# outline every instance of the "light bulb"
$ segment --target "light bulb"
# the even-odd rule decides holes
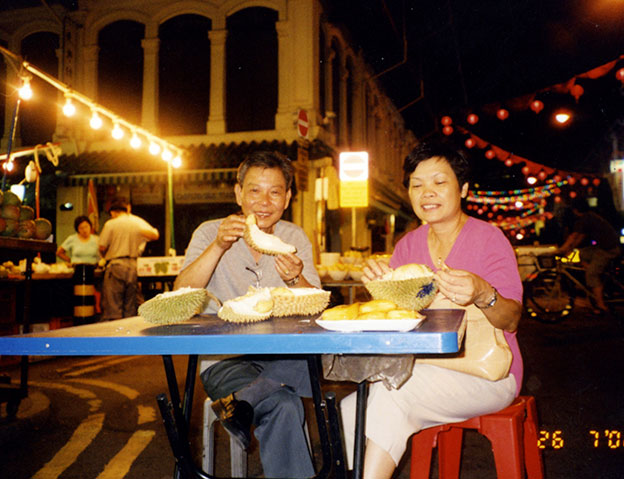
[[[119,140],[124,137],[124,132],[122,128],[116,123],[115,123],[112,131],[111,132],[112,137],[117,140]]]
[[[2,166],[5,171],[10,172],[14,169],[14,162],[11,160],[7,161],[5,161]]]
[[[101,128],[103,123],[101,118],[96,111],[93,111],[93,112],[92,116],[90,120],[90,124],[91,128],[96,130],[100,128]]]
[[[181,166],[182,162],[181,158],[180,156],[176,156],[172,161],[172,163],[171,163],[174,168],[178,168]]]
[[[172,161],[170,160],[174,157],[169,149],[165,149],[162,154],[162,159],[167,162]]]
[[[33,92],[30,85],[30,79],[26,78],[23,79],[23,84],[20,88],[18,92],[20,98],[26,100],[28,100],[32,98],[33,94]]]
[[[76,108],[74,104],[72,103],[71,98],[67,97],[65,103],[63,107],[63,112],[66,117],[72,117],[76,112]]]
[[[151,142],[149,146],[149,152],[153,155],[157,155],[159,154],[161,149],[160,145],[155,142]]]
[[[135,132],[134,132],[130,141],[130,144],[132,148],[137,149],[141,146],[142,143],[140,139]]]

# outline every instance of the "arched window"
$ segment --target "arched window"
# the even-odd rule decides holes
[[[162,135],[173,135],[205,134],[210,105],[210,42],[208,36],[212,23],[210,19],[197,15],[187,14],[175,17],[162,24],[159,29],[160,46],[159,51],[159,130]]]
[[[275,128],[275,116],[277,111],[278,89],[278,44],[275,24],[278,18],[276,11],[260,7],[246,8],[227,18],[226,63],[226,127],[228,132],[262,130],[271,130]]]
[[[34,77],[31,83],[34,94],[33,98],[28,101],[21,102],[19,114],[20,122],[20,137],[24,146],[30,146],[51,141],[55,130],[58,109],[56,88],[44,81]],[[56,50],[59,46],[59,38],[57,34],[46,32],[39,32],[27,36],[21,43],[21,54],[24,59],[45,72],[55,77],[58,77],[58,62]]]
[[[144,37],[144,25],[133,21],[122,20],[109,24],[99,32],[98,43],[100,49],[98,61],[98,102],[135,124],[140,124],[141,120],[142,100],[143,52],[141,41]]]

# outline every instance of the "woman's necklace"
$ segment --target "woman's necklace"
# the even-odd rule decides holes
[[[445,261],[452,249],[468,217],[462,214],[459,222],[455,228],[449,233],[443,236],[439,235],[431,226],[429,229],[428,239],[431,256],[434,263],[439,269],[445,266]]]

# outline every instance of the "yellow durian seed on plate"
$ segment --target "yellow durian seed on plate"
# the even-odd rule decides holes
[[[417,312],[403,309],[395,309],[397,310],[387,311],[387,319],[416,319],[422,316]]]
[[[383,311],[372,311],[368,312],[362,313],[358,315],[357,320],[365,320],[382,319],[386,319],[387,315],[387,313]]]
[[[256,312],[261,313],[266,313],[271,311],[273,307],[273,300],[271,299],[262,299],[257,302],[253,308]]]
[[[360,313],[364,313],[376,311],[380,312],[384,312],[392,310],[397,308],[397,304],[389,300],[381,299],[376,299],[370,301],[361,303],[359,309]]]
[[[322,320],[352,320],[357,318],[359,310],[359,303],[354,303],[350,305],[341,305],[325,310],[322,315]]]

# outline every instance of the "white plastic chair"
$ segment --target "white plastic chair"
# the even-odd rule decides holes
[[[203,432],[202,436],[203,440],[202,465],[202,469],[210,475],[214,475],[215,461],[215,451],[214,428],[219,421],[211,406],[212,402],[210,398],[206,398],[204,402],[203,417]],[[246,477],[247,473],[247,453],[234,438],[230,437],[230,455],[231,477]],[[200,373],[209,367],[221,359],[202,359],[200,362]]]

